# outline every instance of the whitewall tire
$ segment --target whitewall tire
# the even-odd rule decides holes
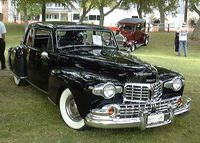
[[[59,102],[59,106],[61,114],[62,117],[66,124],[70,127],[74,129],[78,129],[76,130],[83,129],[85,127],[85,123],[83,119],[81,117],[79,113],[73,96],[70,90],[69,89],[65,89],[61,94],[60,100]]]
[[[17,86],[26,85],[28,83],[24,80],[26,79],[22,79],[18,77],[15,75],[13,76],[14,80],[14,81]]]

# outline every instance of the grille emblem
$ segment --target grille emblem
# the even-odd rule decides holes
[[[156,104],[151,104],[151,112],[154,113],[156,112]]]

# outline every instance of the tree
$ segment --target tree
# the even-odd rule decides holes
[[[52,3],[50,2],[57,3],[61,3],[64,5],[62,6],[69,7],[73,7],[72,1],[73,2],[77,0],[11,0],[12,4],[16,6],[18,11],[23,14],[23,19],[25,22],[28,21],[29,13],[32,13],[30,12],[33,8],[31,7],[38,7],[33,9],[35,9],[37,13],[34,13],[37,15],[41,13],[42,13],[42,21],[45,21],[46,19],[46,3]],[[38,11],[39,9],[39,13]]]
[[[21,13],[21,16],[24,18],[22,20],[26,22],[28,21],[28,10],[31,10],[28,8],[35,7],[31,5],[33,4],[29,2],[31,1],[23,0],[12,0],[12,3],[19,13]]]
[[[82,9],[82,14],[81,14],[79,22],[82,23],[87,14],[91,9],[95,7],[95,1],[93,0],[82,0],[80,6]]]
[[[95,4],[96,8],[99,10],[100,14],[100,21],[99,25],[103,26],[104,24],[104,20],[105,16],[106,16],[112,12],[122,4],[123,0],[97,0]],[[105,13],[104,11],[104,7],[110,7],[110,10]]]
[[[151,13],[153,11],[152,8],[152,0],[147,0],[149,1],[145,0],[124,0],[122,4],[124,9],[126,10],[133,6],[134,5],[137,9],[138,14],[139,18],[143,18],[143,17],[142,13],[143,14]]]
[[[163,25],[160,27],[160,31],[164,31],[165,29],[165,17],[168,11],[169,12],[173,14],[176,14],[176,12],[178,5],[178,1],[176,0],[154,0],[153,3],[153,7],[157,9],[158,9],[158,10],[160,14],[160,23]]]
[[[200,40],[200,18],[197,20],[197,21],[196,25],[194,29],[190,38],[193,40]],[[199,16],[200,17],[200,9],[197,8],[200,6],[200,0],[190,0],[189,3],[190,10],[195,11]]]

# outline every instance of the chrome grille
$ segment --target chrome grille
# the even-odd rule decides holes
[[[169,105],[174,105],[175,107],[176,103],[176,102],[178,98],[171,98],[173,99],[168,99],[159,101],[152,103],[146,102],[148,103],[143,103],[139,102],[137,103],[123,104],[119,105],[120,107],[119,111],[117,115],[118,117],[123,118],[127,118],[138,117],[141,112],[143,111],[147,111],[148,113],[159,112],[167,112],[169,109],[170,108]],[[151,109],[155,108],[155,110],[154,111]]]
[[[124,88],[125,93],[124,94],[126,99],[129,100],[142,101],[146,101],[150,99],[153,99],[157,97],[161,96],[162,92],[162,84],[161,82],[157,82],[153,84],[146,84],[130,83],[126,83],[125,86],[125,90]]]
[[[152,99],[158,97],[162,95],[162,82],[157,82],[153,84],[151,84],[151,90],[152,94],[151,97]]]

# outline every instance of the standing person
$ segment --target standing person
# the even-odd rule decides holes
[[[3,14],[1,12],[0,14],[0,56],[1,68],[2,70],[6,68],[5,63],[5,58],[4,54],[5,50],[5,37],[6,29],[4,23],[2,22],[3,18]]]
[[[179,29],[180,29],[179,27],[175,33],[175,52],[178,56],[179,50]]]
[[[187,57],[187,38],[188,30],[185,23],[184,22],[181,29],[180,27],[179,34],[179,49],[178,54],[180,57],[181,53],[182,47],[184,50],[184,56]]]

